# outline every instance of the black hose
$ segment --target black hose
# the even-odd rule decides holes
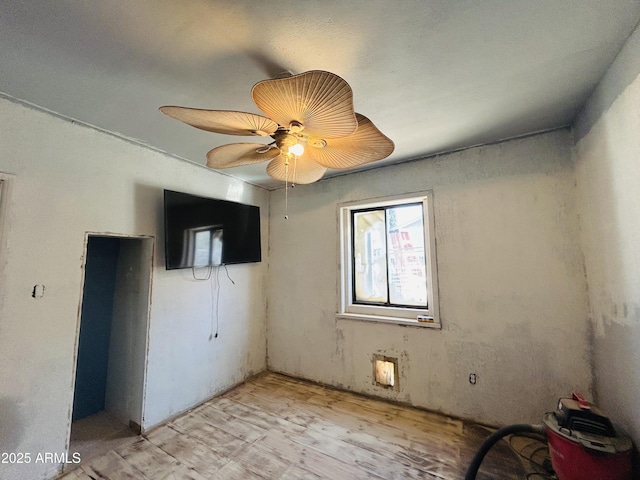
[[[533,433],[547,436],[546,435],[546,429],[544,425],[524,424],[516,424],[514,425],[506,426],[499,429],[492,434],[481,444],[480,448],[474,456],[469,466],[466,474],[463,480],[472,480],[476,479],[476,475],[485,456],[494,444],[504,437],[508,435],[519,433]]]

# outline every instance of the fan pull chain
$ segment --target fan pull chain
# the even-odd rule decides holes
[[[294,188],[295,186],[295,181],[297,173],[297,162],[298,156],[296,155],[294,155],[294,170],[293,177],[292,181],[291,188]]]
[[[289,162],[289,155],[286,155],[285,158],[285,214],[284,219],[288,221],[288,194]]]
[[[289,168],[291,155],[287,154],[285,158],[285,214],[284,219],[288,221],[288,201],[289,179]],[[294,181],[296,177],[297,165],[297,155],[293,155],[294,163],[293,172],[293,176],[291,184],[291,188],[295,187]]]

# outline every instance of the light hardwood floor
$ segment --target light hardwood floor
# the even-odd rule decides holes
[[[320,479],[336,480],[359,479],[387,480],[392,479],[462,479],[472,457],[482,442],[492,432],[484,427],[426,411],[405,407],[336,390],[268,372],[249,381],[143,436],[126,438],[106,452],[92,458],[83,458],[80,466],[59,478],[66,480],[91,479],[128,480],[198,480],[209,479],[232,480],[270,479],[291,480]],[[512,480],[529,478],[521,460],[505,442],[499,442],[484,460],[477,480]]]

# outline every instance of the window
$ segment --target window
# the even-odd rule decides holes
[[[341,230],[341,302],[338,314],[342,317],[436,327],[440,326],[438,313],[435,244],[432,202],[432,192],[421,194],[346,204],[339,206]]]

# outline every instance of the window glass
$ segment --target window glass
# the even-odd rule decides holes
[[[387,211],[388,220],[387,225],[389,303],[397,305],[422,306],[427,307],[426,271],[424,241],[424,225],[422,204],[390,207]]]
[[[354,262],[355,302],[386,303],[388,299],[385,214],[384,210],[362,212],[354,212],[353,218],[354,226]]]

